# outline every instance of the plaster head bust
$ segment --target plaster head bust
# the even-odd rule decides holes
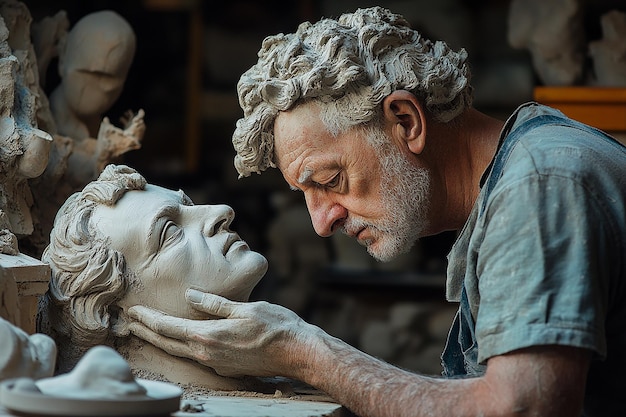
[[[120,97],[135,52],[136,44],[135,34],[128,22],[118,14],[109,10],[103,10],[86,15],[76,23],[59,45],[59,73],[62,83],[52,92],[50,100],[51,109],[60,134],[79,140],[89,137],[95,137],[103,115],[115,102]]]
[[[174,316],[192,319],[208,319],[206,315],[188,307],[184,294],[188,287],[214,293],[239,301],[246,301],[254,287],[266,272],[267,262],[263,256],[253,251],[229,227],[234,217],[233,209],[225,205],[194,205],[184,193],[148,184],[138,172],[123,165],[108,165],[97,180],[87,185],[81,192],[73,194],[59,210],[50,237],[50,244],[43,253],[42,260],[50,264],[52,275],[49,290],[45,297],[43,315],[47,314],[49,331],[59,346],[59,369],[65,371],[71,369],[86,350],[100,343],[116,347],[133,367],[150,373],[163,375],[172,382],[183,382],[191,373],[202,374],[193,378],[209,386],[217,382],[217,388],[236,388],[231,382],[213,381],[218,377],[208,369],[196,364],[184,373],[179,372],[187,364],[183,359],[171,357],[161,351],[153,353],[163,360],[140,356],[157,349],[128,334],[126,310],[135,305],[144,305]],[[169,375],[168,369],[179,369],[175,376]]]
[[[531,56],[534,68],[538,76],[545,85],[574,85],[582,80],[584,67],[585,53],[585,37],[582,0],[555,0],[547,2],[542,0],[514,0],[510,2],[508,21],[508,41],[511,46],[518,49],[528,49]]]

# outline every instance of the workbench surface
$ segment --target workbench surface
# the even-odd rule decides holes
[[[273,399],[221,396],[197,400],[181,400],[181,409],[170,416],[175,417],[346,417],[353,416],[346,409],[337,404],[329,402],[295,400],[280,398]],[[18,414],[13,414],[0,405],[0,417],[16,417]]]

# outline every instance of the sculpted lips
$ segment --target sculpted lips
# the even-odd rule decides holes
[[[226,240],[223,249],[223,253],[226,254],[231,248],[234,244],[238,242],[242,242],[241,239],[237,233],[229,232],[228,231]]]

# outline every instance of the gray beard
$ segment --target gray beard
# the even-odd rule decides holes
[[[386,214],[382,219],[375,222],[368,222],[358,219],[349,218],[345,224],[342,230],[357,230],[367,226],[374,238],[364,242],[369,254],[377,260],[383,262],[389,261],[409,251],[424,232],[428,226],[427,214],[430,206],[431,177],[427,169],[415,167],[403,153],[392,144],[390,140],[381,129],[369,129],[368,138],[380,157],[382,174],[380,196]]]

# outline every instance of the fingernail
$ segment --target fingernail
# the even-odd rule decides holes
[[[200,303],[202,300],[202,293],[199,291],[192,289],[188,289],[186,292],[186,297],[188,301],[195,303]]]

